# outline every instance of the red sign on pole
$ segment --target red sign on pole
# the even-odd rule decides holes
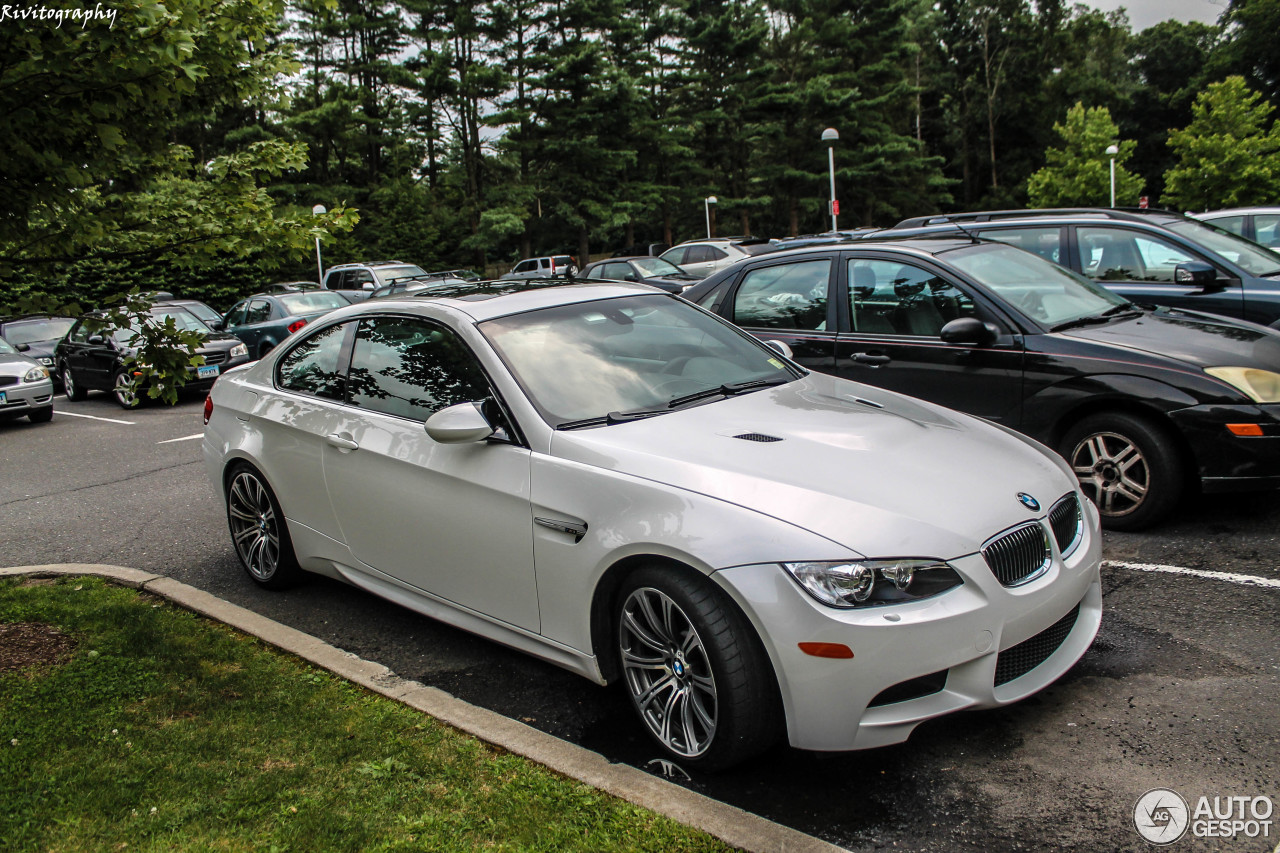
[[[1146,196],[1141,196],[1139,200],[1139,207],[1142,209],[1148,209],[1149,205],[1149,198]]]
[[[831,215],[834,216],[839,216],[839,201],[834,199],[830,201]]]

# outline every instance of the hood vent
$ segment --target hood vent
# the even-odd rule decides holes
[[[759,433],[745,433],[734,436],[734,438],[750,441],[766,443],[782,441],[782,438]]]

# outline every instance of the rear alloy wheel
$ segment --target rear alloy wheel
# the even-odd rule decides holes
[[[282,589],[296,584],[301,574],[287,529],[287,524],[273,494],[257,471],[246,465],[240,465],[235,470],[228,484],[226,500],[229,528],[238,557],[251,578],[258,584],[269,589]]]
[[[127,371],[117,373],[113,382],[113,394],[118,404],[125,409],[135,409],[141,404],[142,398],[136,378]]]
[[[74,381],[72,372],[65,364],[61,370],[61,374],[64,393],[66,397],[69,401],[77,402],[85,399],[87,395],[86,391],[78,386]]]
[[[1183,487],[1183,464],[1173,440],[1157,425],[1142,417],[1119,412],[1089,415],[1070,429],[1064,437],[1060,448],[1076,475],[1084,492],[1099,507],[1103,526],[1115,530],[1136,530],[1150,526],[1164,519],[1178,503]]]
[[[737,763],[767,749],[779,735],[781,714],[775,678],[760,643],[747,619],[710,582],[660,566],[640,568],[624,583],[617,615],[617,640],[623,679],[632,702],[649,732],[682,765],[716,770]]]

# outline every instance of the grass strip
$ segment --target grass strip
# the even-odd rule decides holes
[[[402,705],[359,688],[229,628],[129,588],[117,587],[96,578],[64,578],[56,581],[0,580],[0,623],[44,623],[72,637],[75,649],[60,662],[0,673],[0,847],[14,851],[154,850],[177,851],[571,851],[704,851],[729,849],[711,837],[476,740]]]

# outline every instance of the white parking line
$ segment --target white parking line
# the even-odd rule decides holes
[[[158,444],[173,443],[203,438],[204,432],[183,437],[160,441],[156,443]]]
[[[1220,580],[1245,585],[1275,589],[1280,589],[1280,580],[1242,574],[1192,569],[1175,566],[1133,563],[1118,561],[1103,561],[1104,566],[1148,572],[1152,572],[1178,574],[1216,580]]]
[[[56,411],[59,416],[67,416],[83,418],[126,425],[135,425],[135,422],[128,421],[94,416],[65,411],[60,409]]]

